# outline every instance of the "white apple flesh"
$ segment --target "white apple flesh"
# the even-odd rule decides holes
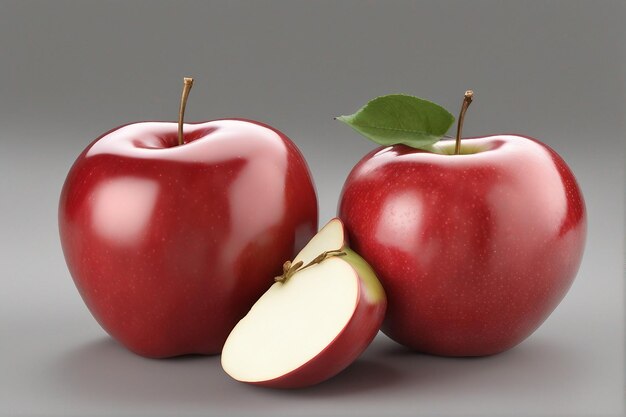
[[[313,385],[334,376],[354,361],[370,343],[380,328],[386,307],[386,298],[382,287],[370,266],[346,245],[343,224],[339,219],[333,219],[314,237],[293,261],[293,266],[302,261],[300,269],[282,281],[276,282],[254,305],[249,312],[235,327],[229,336],[223,348],[221,361],[225,372],[238,381],[276,388],[298,388]],[[320,262],[318,256],[326,252],[331,254]]]

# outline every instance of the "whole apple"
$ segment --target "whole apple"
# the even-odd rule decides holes
[[[531,334],[557,306],[572,284],[582,257],[586,233],[586,213],[582,194],[570,169],[556,152],[534,138],[512,135],[496,135],[487,137],[438,142],[427,149],[416,149],[400,144],[376,149],[363,158],[352,170],[343,188],[338,215],[345,223],[352,247],[366,259],[375,270],[387,293],[388,305],[383,331],[394,340],[418,351],[445,356],[483,356],[504,351],[518,344]]]
[[[307,164],[294,144],[281,132],[259,122],[241,119],[228,119],[182,125],[183,103],[179,123],[141,122],[119,127],[100,137],[82,152],[69,172],[60,197],[59,226],[62,246],[69,270],[89,310],[107,332],[130,350],[147,357],[167,357],[185,354],[219,354],[230,331],[272,283],[267,277],[278,274],[285,259],[291,259],[317,231],[317,199]]]

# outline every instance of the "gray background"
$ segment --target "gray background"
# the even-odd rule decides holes
[[[0,244],[0,415],[283,415],[621,415],[624,411],[623,224],[624,200],[624,139],[626,107],[626,6],[618,1],[549,1],[515,2],[490,1],[266,2],[4,2],[0,2]],[[469,135],[510,132],[532,135],[554,147],[575,171],[586,198],[590,228],[584,261],[571,291],[546,323],[522,345],[502,355],[479,359],[447,359],[409,353],[381,335],[359,361],[335,379],[311,389],[295,392],[272,391],[240,385],[222,374],[218,357],[196,357],[157,361],[135,357],[110,340],[87,312],[67,272],[57,238],[56,205],[63,179],[75,157],[96,136],[130,120],[175,120],[183,75],[196,77],[187,112],[187,121],[236,116],[258,119],[283,130],[297,143],[310,163],[319,195],[321,224],[333,216],[342,184],[352,166],[374,146],[331,118],[351,112],[376,95],[402,91],[433,99],[456,113],[465,88],[474,88],[477,98],[468,113],[465,132]]]

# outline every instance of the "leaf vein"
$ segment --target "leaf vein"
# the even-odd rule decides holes
[[[355,126],[385,130],[399,131],[404,132],[413,133],[424,134],[430,136],[440,136],[421,130],[417,130],[407,129],[388,127],[378,126],[358,123],[354,123]]]

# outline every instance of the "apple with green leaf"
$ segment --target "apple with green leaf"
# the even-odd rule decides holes
[[[458,122],[456,140],[440,140],[454,122],[454,117],[438,105],[412,96],[394,95],[375,98],[355,114],[337,118],[382,146],[366,155],[352,170],[344,185],[338,215],[345,223],[352,247],[372,265],[384,287],[389,300],[383,331],[394,340],[418,351],[445,356],[483,356],[504,351],[520,343],[542,324],[563,298],[573,282],[582,258],[586,233],[586,214],[583,196],[574,176],[563,159],[550,147],[528,136],[503,134],[461,139],[464,115],[474,95],[469,90],[465,95]]]
[[[238,381],[274,388],[300,388],[321,382],[335,375],[352,363],[370,343],[377,333],[384,317],[386,305],[385,293],[372,268],[357,254],[348,247],[344,228],[340,219],[333,219],[313,237],[292,262],[288,261],[284,264],[284,272],[235,327],[230,334],[223,348],[221,362],[225,372]]]

